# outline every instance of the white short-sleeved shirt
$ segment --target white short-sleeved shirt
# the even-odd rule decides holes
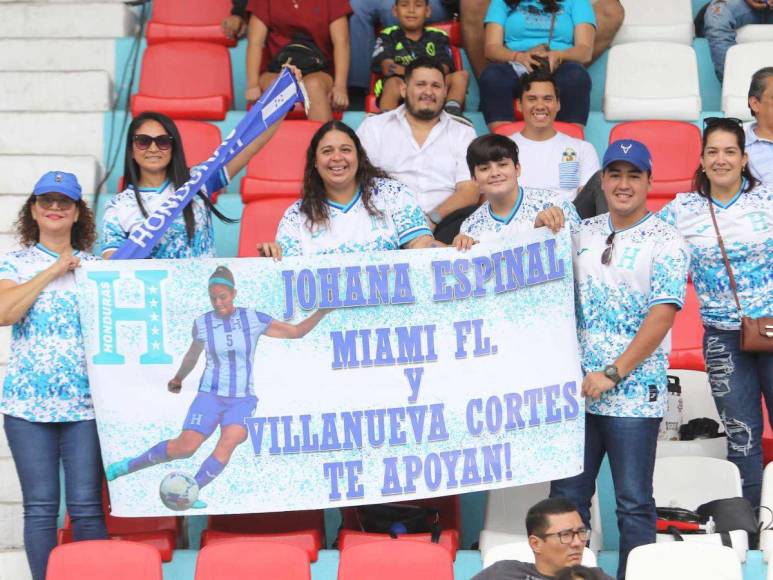
[[[214,234],[211,213],[201,198],[197,194],[191,202],[194,212],[196,226],[193,238],[189,241],[182,212],[171,224],[157,245],[153,249],[149,257],[161,259],[174,259],[215,256]],[[130,186],[113,197],[105,206],[100,243],[100,254],[107,250],[119,248],[128,238],[130,232],[142,223],[145,219],[136,201],[134,188]],[[168,196],[174,193],[175,189],[172,183],[168,180],[158,188],[140,188],[139,193],[148,215],[157,209]],[[230,181],[224,168],[212,176],[208,182],[200,189],[203,194],[209,196],[214,192],[224,188]]]
[[[674,304],[681,308],[684,300],[689,259],[686,245],[676,229],[650,213],[633,226],[616,232],[610,265],[603,265],[600,258],[607,246],[606,241],[613,230],[608,212],[577,224],[579,219],[575,211],[569,221],[574,222],[573,231],[574,269],[576,290],[578,337],[580,341],[583,371],[587,373],[601,371],[606,365],[611,364],[626,350],[641,327],[652,306],[665,303]],[[664,416],[666,405],[667,372],[670,343],[670,332],[655,351],[614,388],[606,392],[597,400],[588,400],[585,407],[589,413],[608,416],[656,418]]]
[[[366,118],[357,129],[357,133],[372,163],[387,172],[390,176],[406,185],[415,196],[423,212],[429,213],[453,194],[458,183],[472,180],[466,161],[467,146],[477,137],[474,129],[454,119],[442,111],[438,121],[421,147],[416,143],[406,116],[405,104],[394,110]]]
[[[0,399],[0,412],[32,422],[64,422],[89,420],[95,417],[89,387],[83,338],[80,323],[74,272],[67,272],[46,286],[22,319],[13,324],[9,359]],[[58,260],[59,255],[39,244],[4,255],[0,260],[0,280],[10,280],[18,284],[24,284]],[[75,251],[74,255],[85,261],[99,259],[88,253]]]
[[[759,186],[746,193],[744,184],[738,194],[725,205],[713,201],[715,214],[737,285],[740,303],[745,317],[773,316],[773,187]],[[707,199],[696,192],[678,194],[675,199],[662,209],[659,216],[676,228],[685,239],[691,255],[690,272],[699,299],[702,321],[708,326],[727,330],[740,328],[740,319],[712,222]]]
[[[576,197],[577,193],[600,168],[598,155],[593,145],[586,141],[574,138],[558,131],[552,138],[542,141],[536,141],[526,138],[519,132],[511,136],[518,146],[519,150],[518,156],[521,169],[519,181],[523,186],[553,190],[562,195],[564,199],[571,201]]]
[[[425,216],[413,196],[404,185],[392,179],[376,178],[372,184],[373,188],[371,202],[381,215],[370,215],[363,203],[359,189],[351,201],[345,206],[329,201],[329,222],[309,226],[306,215],[300,211],[300,201],[296,202],[287,209],[278,226],[277,243],[281,246],[284,255],[309,255],[389,250],[396,250],[420,235],[431,235]]]
[[[461,224],[460,233],[468,235],[478,242],[483,242],[499,239],[504,235],[533,230],[537,213],[552,206],[560,206],[566,213],[573,209],[572,204],[563,200],[556,192],[519,186],[519,195],[510,213],[506,216],[499,216],[492,211],[489,201],[487,200]]]

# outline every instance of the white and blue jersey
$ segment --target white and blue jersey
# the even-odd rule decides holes
[[[150,254],[149,258],[168,259],[176,259],[215,256],[214,234],[211,213],[201,198],[197,194],[191,202],[196,226],[193,238],[189,241],[182,213],[174,220]],[[137,203],[134,188],[130,186],[117,194],[106,204],[103,218],[101,238],[99,244],[100,253],[120,247],[128,238],[130,232],[143,223],[145,219]],[[155,211],[167,197],[174,193],[175,188],[168,179],[158,188],[140,188],[138,192],[149,215]],[[202,194],[209,196],[214,192],[224,188],[230,181],[224,168],[212,176],[201,189]]]
[[[713,200],[715,214],[737,285],[739,299],[744,315],[754,318],[773,315],[773,186],[759,186],[746,193],[744,184],[738,194],[725,205]],[[709,200],[696,192],[678,194],[675,199],[661,210],[659,217],[676,227],[686,241],[691,255],[690,272],[699,300],[702,319],[705,325],[719,329],[731,330],[740,328],[740,318],[735,302],[709,210]]]
[[[300,210],[300,201],[296,202],[286,210],[278,226],[277,242],[281,247],[284,255],[290,256],[392,250],[396,250],[417,237],[424,235],[432,235],[424,215],[412,193],[402,184],[392,179],[374,178],[372,186],[371,203],[380,214],[370,215],[363,203],[359,189],[348,205],[344,206],[328,200],[329,216],[327,223],[320,223],[310,226],[305,215]]]
[[[68,422],[94,419],[94,413],[88,379],[83,337],[80,322],[75,277],[73,272],[68,272],[46,285],[24,317],[13,324],[9,359],[0,399],[0,412],[32,422]],[[24,284],[58,260],[59,255],[39,244],[21,250],[8,253],[0,261],[0,280],[10,280],[18,284]],[[89,253],[73,252],[83,261],[99,259]]]
[[[484,242],[498,239],[509,234],[533,230],[536,217],[539,212],[552,206],[560,206],[567,216],[573,209],[573,205],[556,192],[549,190],[519,187],[518,197],[510,213],[506,216],[500,216],[494,213],[490,205],[489,201],[485,201],[477,210],[464,220],[460,229],[460,233],[470,236],[477,242]]]
[[[581,348],[583,372],[587,373],[599,371],[616,360],[628,347],[642,325],[651,308],[659,304],[673,304],[681,308],[684,300],[688,266],[688,253],[684,242],[676,229],[649,213],[632,227],[616,231],[610,264],[601,264],[601,257],[607,246],[606,241],[613,230],[609,214],[603,214],[579,223],[577,213],[566,214],[573,226],[573,240],[578,336]],[[605,416],[657,418],[663,416],[666,408],[667,371],[670,340],[670,332],[655,351],[614,388],[602,394],[599,399],[586,401],[586,412]]]
[[[206,366],[200,381],[199,391],[226,397],[245,397],[254,396],[253,377],[253,360],[259,338],[268,328],[273,320],[270,316],[252,309],[237,307],[231,316],[223,318],[211,311],[197,318],[194,323],[192,332],[193,340],[204,344],[206,352]]]

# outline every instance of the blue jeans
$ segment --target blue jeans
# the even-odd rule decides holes
[[[615,491],[617,520],[620,535],[618,579],[624,579],[628,555],[635,547],[656,542],[656,508],[653,496],[653,478],[658,432],[661,419],[649,418],[603,416],[586,413],[584,472],[576,476],[551,482],[550,497],[564,497],[575,503],[586,526],[590,526],[590,512],[591,500],[595,492],[595,483],[604,455],[608,454]]]
[[[717,77],[722,82],[726,53],[730,47],[736,44],[736,30],[744,25],[773,23],[773,18],[770,10],[755,10],[750,7],[745,0],[712,0],[704,15],[705,36],[708,41],[712,60]]]
[[[392,9],[395,4],[394,0],[349,0],[353,12],[349,21],[350,43],[350,53],[351,57],[348,83],[349,87],[366,88],[370,87],[371,59],[376,39],[376,26],[385,27],[398,23],[392,14]],[[450,16],[441,0],[428,0],[431,11],[429,22],[437,22],[449,20]]]
[[[486,123],[501,122],[514,121],[513,100],[520,97],[522,82],[509,63],[495,63],[487,66],[481,75],[479,81],[481,107]],[[575,62],[565,62],[559,66],[554,75],[560,95],[561,108],[556,120],[586,125],[589,113],[592,81],[585,67]]]
[[[103,473],[95,420],[57,423],[39,423],[5,415],[4,428],[21,484],[24,508],[24,541],[27,556],[34,580],[44,580],[49,554],[56,545],[57,519],[60,502],[59,466],[61,461],[64,465],[66,504],[71,518],[74,540],[104,539],[108,537],[103,514],[101,493]]]
[[[760,505],[763,468],[763,458],[761,442],[763,427],[761,400],[763,395],[770,417],[773,418],[773,353],[749,353],[740,351],[740,331],[705,327],[703,345],[707,371],[713,397],[728,436],[728,458],[739,468],[743,482],[743,495],[755,507]]]

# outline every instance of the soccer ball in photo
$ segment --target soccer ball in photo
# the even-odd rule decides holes
[[[175,511],[181,511],[189,509],[196,500],[198,496],[199,489],[198,485],[194,479],[186,474],[179,472],[174,472],[165,476],[160,485],[159,492],[160,498],[166,507]]]

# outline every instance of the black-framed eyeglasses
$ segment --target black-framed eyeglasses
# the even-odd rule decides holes
[[[145,134],[135,134],[133,137],[133,144],[140,150],[147,150],[154,142],[159,150],[169,150],[172,146],[173,139],[172,136],[164,134],[153,137]]]
[[[49,210],[55,205],[62,210],[69,210],[75,205],[75,201],[67,196],[59,195],[44,194],[36,196],[35,201],[38,205],[44,209]]]
[[[574,530],[569,529],[567,530],[562,530],[558,532],[542,534],[542,538],[544,539],[550,536],[557,536],[560,543],[563,544],[570,544],[576,535],[581,542],[586,542],[590,531],[586,528],[582,527]]]
[[[601,256],[601,263],[606,266],[610,264],[612,257],[613,250],[614,246],[614,242],[616,231],[612,231],[612,232],[606,239],[605,243],[606,247]]]
[[[706,117],[703,122],[704,129],[706,129],[717,125],[732,126],[743,126],[743,122],[741,119],[734,117]]]

